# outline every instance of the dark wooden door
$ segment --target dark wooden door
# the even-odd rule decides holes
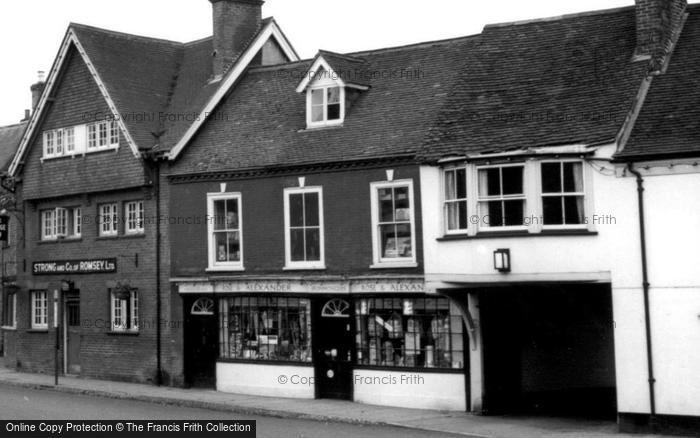
[[[66,350],[67,354],[67,372],[70,374],[80,374],[81,369],[80,358],[81,339],[80,308],[80,302],[75,300],[66,301],[66,336],[67,346]]]
[[[343,300],[329,300],[321,303],[317,308],[317,328],[314,332],[315,340],[316,383],[318,387],[318,394],[320,398],[340,399],[347,400],[352,399],[352,331],[349,305]]]
[[[219,347],[217,318],[214,311],[213,300],[206,298],[186,301],[187,321],[185,333],[186,362],[187,380],[190,386],[205,388],[214,388],[216,384],[216,365]]]

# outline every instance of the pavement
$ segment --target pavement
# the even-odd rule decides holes
[[[59,386],[54,386],[53,375],[22,373],[6,368],[0,368],[0,383],[11,386],[117,399],[137,401],[233,413],[244,415],[380,426],[394,426],[427,432],[426,436],[439,433],[448,433],[477,438],[501,438],[580,437],[640,437],[644,435],[630,435],[618,433],[615,422],[564,418],[499,416],[487,417],[458,412],[449,412],[374,406],[344,401],[328,400],[299,400],[231,394],[202,389],[187,389],[89,379],[74,377],[60,377]],[[649,437],[660,435],[645,435]]]

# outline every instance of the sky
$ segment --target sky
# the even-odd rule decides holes
[[[633,5],[634,0],[500,0],[485,2],[469,0],[352,0],[267,0],[263,8],[263,16],[274,16],[302,58],[310,58],[320,49],[342,52],[351,52],[462,36],[479,33],[485,24],[533,19],[586,11]],[[74,22],[128,33],[185,42],[212,35],[211,4],[206,0],[121,0],[114,2],[87,0],[34,0],[30,1],[4,1],[0,7],[0,52],[3,56],[3,66],[0,70],[0,126],[17,123],[31,105],[30,85],[37,81],[37,70],[49,71],[69,23]]]

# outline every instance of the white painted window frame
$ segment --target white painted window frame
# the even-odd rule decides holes
[[[311,129],[316,128],[328,127],[341,125],[344,123],[345,115],[345,87],[342,86],[336,83],[331,84],[327,83],[323,83],[322,85],[314,85],[308,88],[306,95],[307,104],[307,128]],[[340,117],[336,120],[328,120],[328,88],[339,88]],[[312,91],[323,90],[323,120],[316,122],[312,120]]]
[[[43,330],[48,329],[48,291],[32,291],[30,295],[31,301],[31,328],[37,330]],[[42,307],[36,307],[38,303]],[[39,322],[37,322],[37,317],[39,317]]]
[[[41,225],[41,240],[46,241],[57,240],[56,227],[56,209],[46,209],[40,211]]]
[[[471,171],[469,164],[464,164],[447,166],[441,169],[440,178],[440,187],[442,210],[443,231],[445,235],[463,235],[469,233],[474,226],[470,221],[471,217],[475,211],[475,207],[471,205],[474,197],[471,191],[473,183],[470,181]],[[452,172],[459,170],[465,170],[466,198],[456,198],[452,200],[448,200],[446,190],[447,172]],[[448,227],[448,204],[453,203],[466,202],[467,208],[467,221],[466,228],[462,228],[451,230]]]
[[[82,212],[81,207],[75,207],[72,211],[72,236],[76,238],[82,237]]]
[[[411,268],[417,267],[416,227],[415,202],[413,179],[405,179],[403,180],[376,182],[370,183],[371,218],[372,232],[371,232],[373,256],[373,263],[369,268],[374,269]],[[411,234],[412,256],[409,258],[381,258],[381,246],[379,228],[379,208],[378,193],[379,189],[394,188],[399,187],[408,187],[409,197],[410,222]]]
[[[130,235],[136,235],[145,233],[144,220],[145,222],[144,203],[143,199],[138,201],[129,201],[125,203],[124,211],[125,219],[125,234]]]
[[[78,125],[58,129],[43,131],[43,152],[42,161],[47,160],[68,157],[107,150],[117,149],[119,147],[118,140],[118,125],[114,122],[98,122],[98,123]],[[107,147],[89,147],[90,141],[90,131],[92,126],[95,130],[95,141],[98,142],[98,129],[99,123],[107,123],[108,135],[109,142]],[[111,134],[116,127],[116,133],[117,143],[112,142]]]
[[[215,272],[244,271],[244,250],[243,227],[243,214],[242,194],[239,192],[228,192],[224,193],[207,193],[207,234],[208,256],[208,266],[207,271]],[[215,201],[229,200],[234,199],[238,202],[238,226],[240,250],[240,260],[236,262],[216,262],[216,249],[214,228],[215,212],[214,205]]]
[[[119,220],[118,203],[105,203],[98,206],[99,212],[99,230],[98,235],[101,237],[113,237],[118,236],[119,230]],[[109,222],[104,221],[105,216],[110,216],[111,218]],[[105,207],[110,210],[106,212]],[[108,224],[108,228],[104,227]]]
[[[475,211],[479,219],[478,230],[484,232],[497,232],[520,231],[528,230],[529,225],[504,226],[488,226],[485,221],[485,216],[481,210],[481,204],[485,202],[496,201],[522,200],[524,204],[523,209],[523,215],[527,218],[531,202],[531,193],[528,192],[531,186],[532,176],[531,166],[526,162],[520,162],[516,163],[505,163],[482,165],[476,165],[474,171],[474,179],[476,183],[475,190]],[[481,197],[479,188],[479,179],[478,175],[480,170],[492,169],[496,168],[501,169],[510,167],[523,167],[523,195],[501,195],[498,197]],[[503,188],[502,177],[502,170],[500,171],[501,179],[501,192]]]
[[[284,190],[284,216],[285,238],[285,270],[321,270],[326,269],[325,258],[325,238],[324,219],[323,196],[323,188],[319,186],[314,187],[294,188],[288,188]],[[291,236],[290,213],[290,195],[303,195],[317,192],[319,200],[319,209],[320,259],[319,261],[292,261],[291,256]],[[313,227],[304,226],[304,229]]]
[[[7,296],[11,297],[12,314],[10,323],[4,319],[7,311],[4,307],[2,316],[3,320],[2,323],[4,324],[0,328],[6,330],[15,330],[17,327],[17,292],[13,292],[9,293],[5,292],[8,294],[2,299],[4,300],[3,305],[7,304],[9,300],[5,300],[9,297]]]
[[[538,199],[540,215],[542,218],[542,230],[559,230],[582,229],[584,230],[589,228],[589,224],[586,224],[586,220],[589,209],[588,201],[589,196],[589,192],[588,188],[589,184],[588,177],[586,170],[587,166],[584,160],[574,158],[570,159],[547,159],[539,161],[537,167],[538,173],[536,177],[540,188],[538,191],[539,195]],[[559,164],[563,169],[563,163],[581,163],[582,169],[582,174],[583,192],[566,192],[545,194],[541,186],[542,176],[542,165],[547,163],[554,163]],[[579,224],[545,225],[543,214],[543,197],[562,197],[565,196],[583,196],[584,220],[584,224]]]
[[[132,290],[128,299],[129,305],[127,306],[127,300],[120,300],[115,297],[115,291],[110,291],[110,300],[111,330],[114,332],[135,333],[139,332],[139,309],[138,290]],[[127,307],[129,308],[129,315],[124,315],[125,309]],[[121,320],[120,324],[117,323],[117,318]],[[119,311],[120,315],[118,318],[116,313]],[[126,322],[130,323],[128,327]]]

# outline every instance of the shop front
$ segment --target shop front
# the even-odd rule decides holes
[[[364,279],[352,280],[275,280],[183,282],[177,285],[185,301],[186,320],[191,320],[198,302],[210,300],[213,306],[208,326],[217,328],[217,355],[209,355],[209,365],[189,359],[186,374],[193,381],[203,369],[210,369],[218,391],[242,394],[311,399],[316,398],[343,399],[369,404],[463,411],[467,409],[468,358],[465,345],[463,317],[458,307],[449,298],[425,292],[423,280],[411,278],[391,280]],[[200,327],[189,323],[185,329],[186,356],[193,356],[197,349],[207,351],[212,348],[212,339],[195,333]]]

